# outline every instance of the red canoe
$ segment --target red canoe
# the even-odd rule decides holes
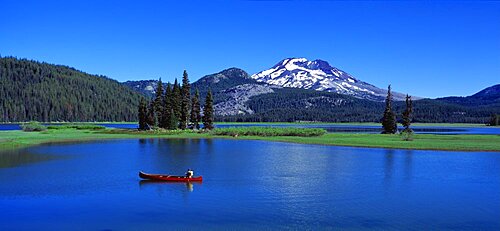
[[[188,178],[184,176],[165,175],[157,174],[148,174],[141,171],[139,173],[139,177],[143,179],[153,180],[158,181],[180,182],[193,182],[191,181],[201,182],[202,180],[202,176],[195,176],[191,178]]]

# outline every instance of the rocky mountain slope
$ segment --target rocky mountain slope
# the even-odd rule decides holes
[[[122,84],[143,95],[144,95],[149,98],[155,94],[157,88],[158,82],[158,80],[140,80],[138,81],[127,81],[122,83]]]
[[[206,95],[209,89],[213,92],[214,98],[214,109],[216,114],[220,116],[229,116],[245,114],[252,114],[255,112],[247,106],[247,102],[251,97],[269,93],[273,93],[275,89],[280,87],[257,82],[249,77],[248,73],[238,68],[230,68],[217,73],[205,76],[192,84],[192,90],[198,89],[202,96]]]

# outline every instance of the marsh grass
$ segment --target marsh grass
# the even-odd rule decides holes
[[[51,125],[47,127],[48,129],[53,130],[69,129],[86,130],[102,130],[106,128],[107,127],[99,125],[93,124],[65,124],[61,125]]]
[[[227,128],[217,128],[210,132],[212,135],[227,136],[261,136],[265,137],[282,136],[292,136],[307,137],[320,136],[326,134],[326,130],[318,128],[296,128],[288,127],[284,128],[280,127],[281,128],[275,127],[231,127]]]

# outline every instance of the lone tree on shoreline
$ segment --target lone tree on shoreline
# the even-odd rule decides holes
[[[210,130],[214,128],[213,123],[214,119],[213,106],[213,102],[212,93],[210,89],[209,88],[205,101],[205,105],[203,109],[203,121],[204,129],[206,129]]]
[[[403,133],[404,132],[414,133],[412,132],[414,131],[410,128],[413,110],[413,108],[411,96],[410,97],[407,93],[406,98],[406,106],[405,110],[402,114],[402,120],[403,118],[402,124],[404,127]]]
[[[383,129],[382,134],[395,134],[397,131],[396,116],[394,112],[392,110],[392,100],[391,85],[388,86],[388,91],[387,96],[385,101],[386,105],[384,112],[382,121],[382,125]]]

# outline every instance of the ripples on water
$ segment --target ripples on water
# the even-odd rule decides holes
[[[294,144],[259,141],[246,141],[199,139],[132,139],[100,142],[38,146],[0,156],[0,205],[2,212],[0,219],[0,230],[79,230],[105,230],[226,229],[293,229],[414,230],[500,230],[500,153],[488,152],[443,152],[357,148]],[[195,168],[195,175],[202,174],[205,182],[199,184],[171,183],[154,183],[138,179],[138,170],[154,173],[182,174],[187,168]]]

